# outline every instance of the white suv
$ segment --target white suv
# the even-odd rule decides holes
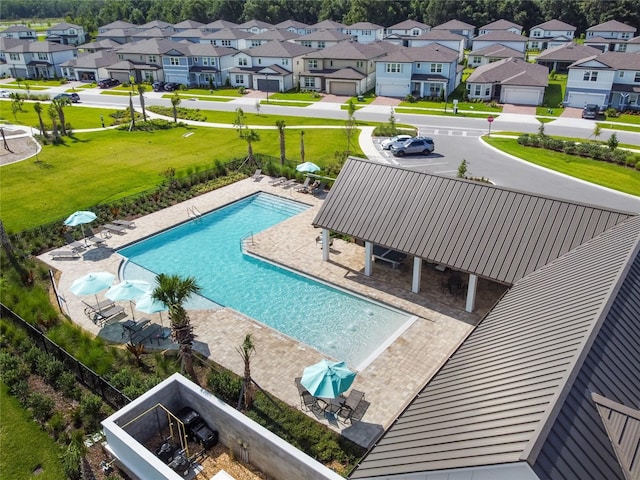
[[[390,148],[394,145],[399,144],[397,145],[402,144],[413,137],[410,135],[396,135],[381,142],[381,147],[385,150],[390,150]]]
[[[405,141],[405,143],[391,147],[391,152],[396,156],[403,156],[407,154],[420,154],[427,155],[435,151],[435,145],[433,139],[429,137],[416,137]]]

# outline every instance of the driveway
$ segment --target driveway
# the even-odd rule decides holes
[[[578,119],[582,118],[582,109],[578,108],[569,107],[565,107],[565,108],[560,117],[565,118],[578,118]]]
[[[504,104],[502,113],[509,114],[518,114],[536,116],[536,106],[529,106],[509,104]]]

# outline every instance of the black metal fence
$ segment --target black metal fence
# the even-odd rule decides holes
[[[47,337],[39,330],[19,316],[3,304],[0,303],[0,317],[8,319],[25,330],[29,337],[33,340],[34,344],[63,363],[66,369],[74,374],[79,382],[101,398],[108,404],[116,410],[121,408],[131,401],[128,397],[95,372],[86,366],[65,350]]]

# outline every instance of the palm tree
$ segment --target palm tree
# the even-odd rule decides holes
[[[135,112],[132,99],[133,95],[132,92],[129,92],[129,105],[131,121],[131,129],[135,129]]]
[[[145,105],[144,95],[143,95],[146,90],[146,89],[145,85],[139,83],[137,86],[138,94],[139,92],[140,101],[140,105],[142,109],[143,115],[143,119],[145,122],[147,121]]]
[[[281,166],[284,166],[285,160],[285,129],[286,125],[284,120],[278,120],[275,122],[279,132],[280,148],[280,160]]]
[[[51,103],[48,109],[48,114],[52,122],[52,131],[54,140],[58,138],[57,117],[58,114],[56,109],[54,105],[52,104]]]
[[[39,102],[35,102],[34,105],[34,110],[36,113],[38,117],[40,127],[41,135],[44,136],[46,135],[44,124],[42,118],[42,112],[43,108],[41,103]]]
[[[300,133],[300,149],[301,163],[304,163],[305,161],[305,154],[304,135],[305,134],[304,130],[301,130]]]
[[[240,354],[243,360],[244,364],[243,393],[244,405],[244,409],[248,410],[251,406],[253,399],[253,392],[250,367],[250,362],[251,356],[255,351],[255,346],[251,338],[251,334],[247,334],[241,346],[237,348],[238,353]]]
[[[254,162],[254,156],[253,152],[252,143],[260,140],[259,133],[252,129],[248,130],[245,126],[245,132],[240,136],[248,143],[248,151],[247,162]]]
[[[189,317],[183,305],[191,295],[199,293],[201,290],[194,277],[189,277],[183,278],[178,275],[173,275],[159,274],[156,278],[157,286],[152,293],[152,297],[161,302],[169,308],[168,312],[172,330],[172,339],[179,345],[179,349],[183,364],[184,369],[194,382],[198,383],[193,364],[192,349],[192,345],[194,337],[192,328]]]
[[[72,104],[69,98],[65,97],[65,98],[52,99],[52,104],[56,110],[60,124],[60,130],[62,135],[67,135],[65,118],[64,109],[66,106]]]
[[[177,123],[177,116],[178,114],[177,109],[181,102],[181,98],[176,91],[173,96],[171,98],[171,102],[173,110],[174,123]]]

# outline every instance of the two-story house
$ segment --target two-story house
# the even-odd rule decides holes
[[[325,29],[320,29],[299,37],[293,40],[294,42],[307,47],[318,49],[322,49],[330,47],[340,42],[353,40],[353,37],[345,34],[338,30],[332,29],[329,30]]]
[[[103,30],[105,31],[99,31],[95,41],[111,40],[116,42],[121,45],[123,45],[132,41],[132,36],[139,32],[136,27],[129,27],[125,28],[114,28]]]
[[[337,30],[343,32],[347,27],[343,24],[334,20],[326,19],[315,24],[310,27],[314,30],[320,30],[324,29],[329,30]]]
[[[122,20],[118,20],[98,27],[98,34],[102,34],[107,32],[113,29],[134,29],[138,27],[130,22],[127,22]]]
[[[391,52],[398,50],[402,47],[385,42],[379,42],[364,44],[357,42],[340,42],[333,46],[304,56],[304,69],[300,76],[300,88],[307,90],[324,91],[331,94],[351,96],[365,93],[375,87],[376,69],[376,61]]]
[[[460,82],[462,69],[458,67],[458,52],[435,43],[420,47],[405,47],[376,60],[376,95],[403,98],[410,94],[416,97],[440,97],[443,93],[445,97],[453,92]]]
[[[431,26],[415,20],[405,20],[389,27],[386,30],[384,39],[389,42],[396,43],[403,46],[409,46],[408,38],[416,37],[431,30]]]
[[[83,27],[78,25],[62,22],[51,27],[46,30],[46,40],[56,43],[75,45],[80,45],[86,42],[86,35]]]
[[[246,38],[246,48],[254,48],[272,41],[292,41],[300,36],[285,29],[269,29]]]
[[[243,30],[235,28],[231,29],[225,28],[207,34],[200,39],[200,43],[209,43],[215,46],[221,46],[233,48],[240,50],[248,47],[246,40],[254,34]]]
[[[79,53],[94,53],[98,51],[105,50],[114,50],[120,47],[120,44],[110,39],[107,39],[98,41],[86,43],[78,46],[77,49]]]
[[[345,34],[353,36],[358,43],[370,43],[383,40],[384,34],[384,27],[370,22],[357,22],[344,28],[343,31]]]
[[[595,104],[601,106],[610,106],[618,109],[639,108],[638,98],[640,94],[640,55],[617,52],[606,52],[595,56],[585,58],[569,65],[565,99],[565,104],[571,107],[582,108],[587,104]]]
[[[604,52],[609,51],[618,51],[622,52],[626,51],[626,42],[633,38],[637,29],[616,20],[610,20],[587,29],[584,44],[600,49]]]
[[[462,36],[465,40],[464,44],[464,48],[470,48],[472,40],[474,36],[475,26],[458,20],[451,20],[444,23],[433,27],[432,30],[443,31],[447,31],[454,34]]]
[[[548,85],[548,68],[544,66],[530,63],[522,59],[510,58],[478,67],[466,80],[466,88],[469,99],[496,100],[501,103],[528,105],[542,105],[545,90]]]
[[[32,29],[24,25],[12,25],[5,29],[0,32],[0,37],[9,38],[19,40],[35,41],[38,39],[35,30]]]
[[[236,26],[236,29],[248,32],[251,34],[255,34],[263,32],[271,29],[275,29],[275,25],[262,21],[253,19]]]
[[[43,78],[48,79],[60,77],[62,76],[61,64],[75,57],[77,52],[72,45],[63,45],[46,41],[39,42],[22,41],[18,44],[6,49],[6,60],[11,76],[15,78]]]
[[[202,27],[203,31],[210,33],[213,33],[220,30],[227,29],[233,29],[238,27],[238,24],[228,21],[219,19],[219,20],[214,21],[207,24]]]
[[[554,47],[549,48],[540,53],[536,59],[536,63],[547,66],[551,71],[555,70],[558,73],[567,73],[569,65],[584,58],[596,56],[602,52],[598,49],[581,44],[571,42]]]
[[[299,35],[304,35],[312,33],[313,29],[310,25],[294,20],[289,19],[279,23],[275,25],[276,29],[282,30],[286,30],[292,33]]]
[[[73,81],[94,82],[111,77],[108,68],[115,64],[119,61],[115,52],[111,50],[101,50],[96,52],[88,52],[79,54],[77,58],[73,58],[61,64],[62,73],[64,77]]]
[[[184,21],[174,24],[173,27],[174,32],[178,33],[193,29],[202,29],[206,24],[193,20],[184,20]]]
[[[217,47],[207,43],[198,43],[188,46],[188,55],[187,59],[189,76],[187,82],[178,82],[193,86],[209,86],[218,87],[224,84],[229,76],[229,72],[234,66],[234,56],[238,51],[228,47]]]
[[[408,38],[408,47],[418,47],[425,46],[429,44],[436,43],[458,52],[458,61],[460,62],[464,61],[465,37],[451,32],[447,30],[432,30],[415,37]]]
[[[140,30],[158,29],[166,31],[166,36],[169,36],[175,32],[174,26],[170,23],[165,21],[159,20],[154,20],[138,26],[136,28]]]
[[[131,32],[129,41],[134,42],[151,39],[169,39],[172,34],[176,33],[171,29],[163,29],[156,27],[141,29],[135,29],[135,31]]]
[[[15,39],[10,37],[6,37],[0,36],[0,77],[7,77],[12,76],[12,71],[11,73],[10,67],[7,62],[7,50],[27,41],[23,40]]]
[[[169,36],[168,38],[173,41],[179,42],[184,40],[193,43],[200,43],[202,38],[208,34],[204,31],[198,28],[193,28],[191,29],[184,29],[176,32]]]
[[[501,19],[490,23],[479,28],[479,36],[485,35],[489,33],[496,32],[508,31],[515,34],[520,35],[522,34],[523,27],[510,21],[503,19]]]
[[[467,65],[473,68],[507,58],[524,58],[525,54],[511,48],[498,44],[495,44],[485,47],[469,52]]]
[[[296,87],[298,79],[304,68],[304,56],[313,53],[314,49],[291,42],[274,40],[263,45],[236,53],[234,57],[234,67],[230,71],[230,81],[233,86],[244,86],[248,88],[270,92],[283,92],[288,91]]]
[[[531,28],[529,33],[528,46],[529,49],[539,51],[573,42],[575,34],[576,27],[556,19],[539,24]]]
[[[520,52],[523,56],[526,49],[527,41],[527,37],[517,34],[504,30],[506,31],[495,31],[476,37],[473,41],[473,49],[478,50],[498,44]]]
[[[111,76],[123,83],[129,82],[132,77],[134,82],[144,82],[162,81],[184,83],[188,76],[188,65],[187,61],[188,51],[188,45],[179,42],[175,42],[165,39],[149,39],[122,45],[116,52],[119,62],[107,68]]]

